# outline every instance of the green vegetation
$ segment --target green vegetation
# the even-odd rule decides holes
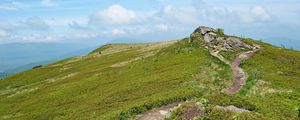
[[[209,102],[209,101],[210,100],[201,98],[196,104],[193,100],[187,103],[183,103],[180,107],[178,107],[173,111],[172,112],[170,117],[165,119],[166,120],[185,120],[184,116],[185,117],[191,114],[192,113],[186,110],[190,110],[194,108],[194,112],[198,110],[195,110],[196,109],[200,110],[201,114],[199,117],[199,115],[194,117],[193,119],[196,120],[238,120],[243,119],[241,120],[248,119],[269,119],[257,113],[246,112],[236,113],[236,112],[220,107],[222,106],[232,105],[233,104],[238,106],[239,105],[243,104],[244,105],[239,107],[243,108],[244,107],[251,109],[251,105],[248,103],[244,101],[246,100],[237,96],[233,96],[222,94],[216,94],[212,96],[209,96],[211,101],[213,102]],[[234,98],[231,100],[230,96]],[[224,103],[225,104],[220,104],[220,103]],[[216,107],[217,104],[219,107]]]
[[[272,45],[249,39],[244,40],[247,42],[259,44],[263,46],[263,50],[259,52],[249,60],[243,62],[242,67],[249,73],[255,73],[253,77],[254,81],[258,81],[255,83],[255,88],[248,94],[248,98],[251,102],[255,103],[257,107],[259,112],[271,119],[296,119],[297,113],[293,111],[291,106],[295,106],[297,100],[300,96],[300,80],[300,52],[298,51],[291,50],[272,46]],[[271,106],[273,107],[266,107]]]
[[[189,43],[187,39],[176,42],[168,42],[141,44],[126,44],[106,45],[98,49],[83,57],[77,57],[64,60],[45,66],[19,73],[0,81],[0,119],[117,119],[134,119],[137,115],[156,107],[175,102],[204,98],[208,100],[205,112],[208,119],[299,119],[299,106],[298,100],[300,96],[300,52],[298,51],[275,47],[265,43],[248,39],[242,39],[246,43],[262,45],[263,49],[247,61],[243,61],[241,66],[249,75],[247,83],[238,94],[234,95],[225,94],[223,90],[232,84],[232,73],[229,66],[209,54],[203,43],[197,42]],[[246,113],[237,113],[229,110],[217,109],[216,105],[221,106],[233,106],[250,111]],[[184,109],[174,110],[171,119],[180,119],[180,116]],[[238,52],[220,53],[226,58],[232,60]],[[295,112],[295,105],[298,108]],[[198,116],[199,119],[204,116]]]
[[[200,100],[201,106],[199,107],[202,107],[203,112],[203,116],[200,118],[204,120],[209,119],[209,115],[208,117],[209,113],[209,101],[207,99],[203,98]]]
[[[264,116],[258,116],[255,114],[250,115],[254,118],[259,119],[298,119],[297,116],[298,113],[293,110],[293,106],[297,105],[297,100],[300,96],[300,80],[300,52],[293,50],[276,47],[269,44],[264,43],[250,39],[243,39],[244,42],[251,44],[259,44],[264,48],[256,54],[250,59],[242,62],[241,66],[249,75],[248,79],[245,86],[240,90],[239,94],[235,95],[230,95],[218,94],[212,95],[208,98],[213,104],[227,106],[232,105],[252,111],[259,114]],[[221,53],[225,58],[230,59],[235,58],[230,56],[235,54],[229,54]],[[230,116],[230,112],[222,115],[222,120],[226,115]],[[219,113],[222,111],[216,111],[212,113]],[[241,117],[238,119],[242,119]]]
[[[68,59],[39,68],[26,71],[12,76],[0,81],[0,90],[1,94],[0,103],[0,117],[12,119],[114,119],[133,118],[135,115],[150,109],[156,107],[176,101],[184,101],[193,97],[199,97],[205,93],[214,92],[208,87],[223,89],[226,87],[225,83],[230,81],[231,73],[229,67],[210,55],[207,50],[194,43],[188,43],[186,39],[171,45],[161,48],[153,48],[153,46],[159,46],[164,43],[123,45],[109,45],[99,49],[104,53],[98,57],[95,51],[87,56]],[[111,67],[115,64],[121,63],[125,61],[132,61],[120,67]],[[116,50],[116,52],[109,48],[124,48],[124,50]],[[148,54],[155,54],[150,57]],[[140,57],[145,55],[149,57]]]
[[[243,39],[244,42],[251,44],[255,43],[260,45],[264,48],[250,59],[242,62],[241,67],[246,70],[249,75],[246,85],[240,90],[239,94],[233,95],[229,95],[221,93],[216,93],[205,96],[209,99],[211,108],[209,108],[208,119],[272,119],[295,119],[299,119],[299,105],[298,100],[300,96],[300,80],[300,52],[293,50],[276,47],[269,44],[264,43],[250,39]],[[223,106],[228,106],[232,105],[243,109],[251,111],[250,113],[244,113],[238,114],[232,111],[226,110],[217,109],[214,107],[212,107],[216,105]],[[232,55],[235,55],[235,53],[229,54],[225,53],[221,53],[225,58],[229,59],[233,59]],[[295,106],[297,106],[295,110]],[[200,119],[202,118],[198,117]]]
[[[177,107],[179,108],[174,108],[176,109],[171,112],[171,116],[168,116],[170,117],[163,119],[166,120],[182,120],[183,118],[182,119],[183,111],[182,107]]]
[[[214,31],[218,34],[217,35],[221,36],[225,36],[224,31],[224,29],[218,28]]]
[[[89,54],[100,52],[103,51],[107,49],[112,45],[108,44],[106,45],[105,45],[96,49]]]
[[[251,73],[248,77],[247,82],[246,80],[246,85],[244,86],[243,87],[239,92],[240,95],[246,95],[251,88],[255,85],[255,82],[252,74]]]
[[[237,56],[237,54],[241,52],[242,51],[220,51],[219,55],[220,54],[221,55],[226,59],[230,61],[234,60]]]

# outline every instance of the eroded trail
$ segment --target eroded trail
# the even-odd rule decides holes
[[[233,73],[233,84],[231,86],[226,89],[226,93],[230,94],[234,94],[238,92],[246,83],[248,76],[248,74],[241,68],[239,66],[243,60],[245,60],[249,59],[257,52],[261,50],[261,47],[259,45],[255,45],[255,47],[253,47],[253,50],[245,52],[244,52],[240,54],[231,62],[227,60],[217,53],[219,53],[219,51],[214,51],[210,52],[211,54],[230,66]]]
[[[257,52],[261,50],[261,47],[257,45],[256,44],[254,48],[253,46],[253,50],[241,53],[232,61],[229,61],[219,54],[220,51],[211,51],[210,53],[211,55],[216,57],[222,61],[226,64],[230,65],[231,69],[233,73],[233,81],[232,85],[227,88],[226,91],[227,94],[234,94],[238,92],[246,83],[248,76],[248,74],[241,68],[239,66],[243,60],[245,60],[249,59]],[[169,116],[172,109],[174,109],[174,107],[178,106],[179,103],[173,103],[168,105],[153,109],[137,117],[137,120],[163,120],[164,117]]]
[[[242,60],[246,60],[251,58],[254,54],[260,50],[261,50],[261,47],[259,46],[255,46],[252,51],[250,51],[244,52],[238,55],[233,61],[230,65],[231,69],[233,73],[233,84],[228,88],[226,92],[229,94],[233,94],[236,93],[245,85],[248,78],[248,74],[241,68],[238,66],[241,64]]]
[[[173,103],[171,104],[170,104],[163,106],[159,108],[156,108],[144,113],[136,118],[138,119],[136,120],[163,120],[166,116],[170,116],[171,112],[171,111],[174,107],[178,106],[179,103]]]
[[[257,45],[256,44],[254,48],[253,46],[253,50],[241,53],[232,61],[229,61],[219,54],[220,51],[211,51],[210,53],[211,55],[216,57],[222,61],[226,64],[230,65],[231,69],[233,72],[233,81],[232,85],[227,88],[226,91],[227,94],[234,94],[238,92],[246,83],[247,77],[248,79],[248,74],[241,68],[239,66],[243,60],[245,60],[249,59],[257,52],[261,50],[261,47]],[[173,103],[168,105],[153,109],[137,117],[137,120],[163,120],[164,117],[169,116],[171,111],[174,107],[178,106],[179,103]]]
[[[233,76],[232,80],[233,80],[231,85],[228,85],[228,87],[224,89],[224,92],[228,94],[234,94],[240,91],[241,88],[245,85],[248,78],[248,74],[240,67],[241,62],[244,60],[250,59],[255,53],[261,50],[261,48],[259,45],[251,44],[251,45],[243,42],[242,40],[236,37],[225,36],[219,34],[218,30],[211,28],[203,26],[201,26],[195,30],[190,36],[189,39],[189,43],[199,40],[203,42],[208,43],[207,44],[206,48],[209,49],[210,54],[215,57],[222,61],[226,64],[229,65],[232,71]],[[175,105],[177,104],[171,104],[157,108],[151,110],[138,116],[137,119],[140,120],[161,120],[165,117],[170,115],[170,111],[175,107],[179,104]],[[225,51],[230,50],[240,50],[244,49],[249,49],[249,51],[243,52],[237,55],[237,57],[233,60],[232,61],[228,60],[218,53],[223,50]]]

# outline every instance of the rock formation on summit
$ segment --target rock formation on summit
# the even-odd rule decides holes
[[[196,41],[199,40],[203,40],[211,47],[218,50],[233,50],[246,49],[250,49],[254,47],[241,41],[239,38],[235,37],[231,37],[227,36],[222,33],[219,32],[220,30],[207,27],[202,26],[198,28],[190,35],[190,42]]]

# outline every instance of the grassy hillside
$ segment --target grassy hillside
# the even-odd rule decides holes
[[[237,95],[230,95],[218,94],[212,95],[209,99],[212,104],[223,105],[234,105],[253,110],[264,119],[278,120],[287,119],[296,120],[300,119],[298,116],[300,113],[296,110],[300,108],[300,52],[293,50],[285,49],[250,39],[242,39],[248,43],[253,43],[261,45],[264,48],[256,54],[250,59],[242,63],[242,68],[244,68],[249,75],[249,77],[246,84],[240,91]],[[223,116],[225,114],[229,114],[225,112],[224,111]]]
[[[111,119],[117,116],[123,111],[127,111],[131,108],[137,108],[138,112],[175,101],[185,100],[189,98],[197,96],[224,88],[230,80],[230,70],[220,61],[209,55],[206,49],[200,48],[197,44],[187,43],[187,39],[179,42],[174,41],[161,43],[139,44],[131,44],[107,45],[99,49],[84,57],[67,59],[44,67],[23,72],[10,77],[0,82],[1,99],[0,100],[0,115],[2,118],[15,119],[88,119],[94,118],[101,119]],[[133,113],[129,113],[124,116],[129,117]]]
[[[248,61],[243,62],[243,66],[251,76],[253,83],[248,84],[245,89],[240,91],[240,93],[249,96],[249,100],[253,101],[257,107],[257,111],[263,113],[270,118],[275,119],[297,119],[297,112],[294,111],[296,107],[300,108],[300,52],[292,50],[275,47],[269,44],[261,43],[264,47],[264,49]],[[249,41],[252,42],[257,42],[255,41]]]
[[[187,39],[177,41],[172,41],[156,43],[136,44],[113,44],[107,45],[95,50],[86,56],[82,57],[71,58],[51,64],[47,66],[22,72],[0,81],[0,119],[110,119],[124,119],[133,118],[137,115],[153,108],[178,101],[193,100],[201,98],[208,98],[210,106],[221,105],[223,106],[232,105],[251,111],[250,113],[241,114],[223,110],[211,110],[209,116],[213,119],[298,119],[296,108],[298,104],[297,101],[300,97],[300,52],[296,51],[279,48],[271,45],[248,39],[244,39],[244,42],[260,44],[265,48],[249,60],[243,62],[242,66],[250,76],[246,84],[238,94],[232,95],[224,94],[222,91],[230,85],[232,81],[232,73],[229,66],[209,54],[208,50],[197,42],[189,43]],[[231,58],[233,54],[228,54],[224,53],[225,58]]]

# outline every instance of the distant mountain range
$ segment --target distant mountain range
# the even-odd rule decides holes
[[[300,50],[300,40],[296,40],[291,38],[283,37],[269,37],[271,38],[266,38],[263,40],[274,45],[287,48],[291,49]]]
[[[89,46],[76,43],[77,44],[63,43],[13,43],[11,44],[6,44],[0,45],[0,69],[3,73],[10,74],[30,69],[34,66],[39,65],[45,65],[52,62],[71,57],[83,55],[98,47],[99,46]]]

